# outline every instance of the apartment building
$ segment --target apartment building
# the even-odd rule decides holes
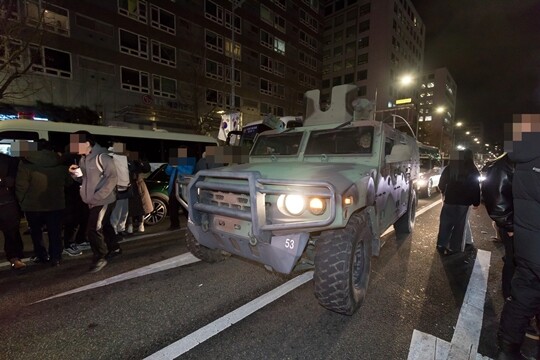
[[[440,68],[428,72],[423,75],[419,86],[418,109],[419,140],[428,144],[439,147],[446,154],[448,154],[453,145],[456,128],[455,111],[456,107],[457,85],[447,68]]]
[[[321,98],[328,101],[331,88],[336,85],[352,83],[359,85],[359,95],[376,102],[376,119],[383,120],[395,113],[407,117],[408,122],[414,122],[414,113],[407,107],[403,109],[396,105],[396,100],[405,97],[414,97],[415,93],[414,88],[405,88],[400,85],[401,76],[408,75],[418,78],[422,73],[425,38],[425,27],[410,0],[327,0],[324,5],[323,52],[322,85]]]
[[[320,32],[322,20],[319,3],[314,0],[233,0],[50,0],[21,0],[12,11],[11,20],[26,25],[20,39],[13,38],[12,43],[21,46],[27,39],[31,44],[18,60],[22,65],[31,63],[30,73],[11,84],[11,89],[24,95],[0,100],[10,105],[31,107],[38,101],[68,107],[85,106],[99,113],[104,124],[126,123],[143,128],[160,128],[187,131],[194,129],[199,122],[215,124],[216,115],[222,111],[241,110],[245,123],[269,113],[279,116],[301,114],[303,110],[303,95],[306,90],[321,87]],[[28,33],[33,26],[43,33],[43,38],[28,40]],[[0,61],[5,60],[10,50],[6,47],[0,54]]]

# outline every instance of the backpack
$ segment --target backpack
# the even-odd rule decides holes
[[[127,160],[125,156],[119,156],[114,154],[110,154],[107,156],[111,156],[117,172],[117,182],[116,186],[117,196],[118,199],[123,199],[131,197],[132,193],[132,190],[129,173],[127,166]],[[103,166],[101,158],[103,154],[99,154],[96,158],[96,165],[100,172],[103,177]]]

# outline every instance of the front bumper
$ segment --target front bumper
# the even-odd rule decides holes
[[[187,191],[187,203],[189,211],[188,227],[199,243],[209,248],[220,249],[271,266],[274,270],[284,273],[290,273],[303,252],[309,238],[307,229],[320,228],[332,224],[336,217],[336,192],[332,184],[320,181],[295,181],[271,179],[263,179],[258,171],[228,172],[205,170],[196,174],[189,183]],[[308,219],[304,217],[295,217],[276,219],[275,214],[275,205],[267,200],[282,194],[290,194],[300,192],[306,196],[319,196],[329,200],[327,210],[321,217]]]

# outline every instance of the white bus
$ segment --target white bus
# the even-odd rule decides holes
[[[253,145],[255,138],[258,134],[268,130],[272,130],[272,128],[264,123],[264,120],[259,120],[247,124],[243,126],[241,131],[234,131],[230,133],[231,137],[233,135],[239,136],[239,139],[236,139],[236,141],[232,141],[228,138],[227,143],[230,144],[239,145],[243,147],[249,148]],[[292,116],[285,116],[283,117],[279,117],[281,124],[281,129],[286,129],[298,127],[302,127],[302,117]]]
[[[86,130],[95,136],[96,140],[101,146],[108,147],[114,142],[125,143],[127,151],[137,152],[141,158],[144,158],[153,164],[168,163],[169,159],[169,149],[182,148],[187,148],[188,156],[199,159],[207,146],[217,146],[217,140],[207,136],[174,132],[143,130],[126,128],[43,121],[26,120],[8,120],[0,122],[0,152],[10,154],[11,144],[17,140],[24,140],[35,141],[39,139],[47,139],[55,150],[63,152],[69,144],[69,135],[79,130]]]

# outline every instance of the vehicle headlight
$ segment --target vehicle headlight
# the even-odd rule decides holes
[[[292,194],[287,195],[280,195],[278,199],[278,207],[283,213],[283,209],[290,214],[296,216],[301,214],[305,210],[306,206],[306,199],[302,195]]]
[[[314,197],[316,198],[311,198],[309,202],[309,208],[310,212],[314,215],[319,215],[323,214],[326,209],[326,201],[323,199],[318,198]]]
[[[486,180],[486,176],[482,174],[478,177],[479,182],[482,182]]]

